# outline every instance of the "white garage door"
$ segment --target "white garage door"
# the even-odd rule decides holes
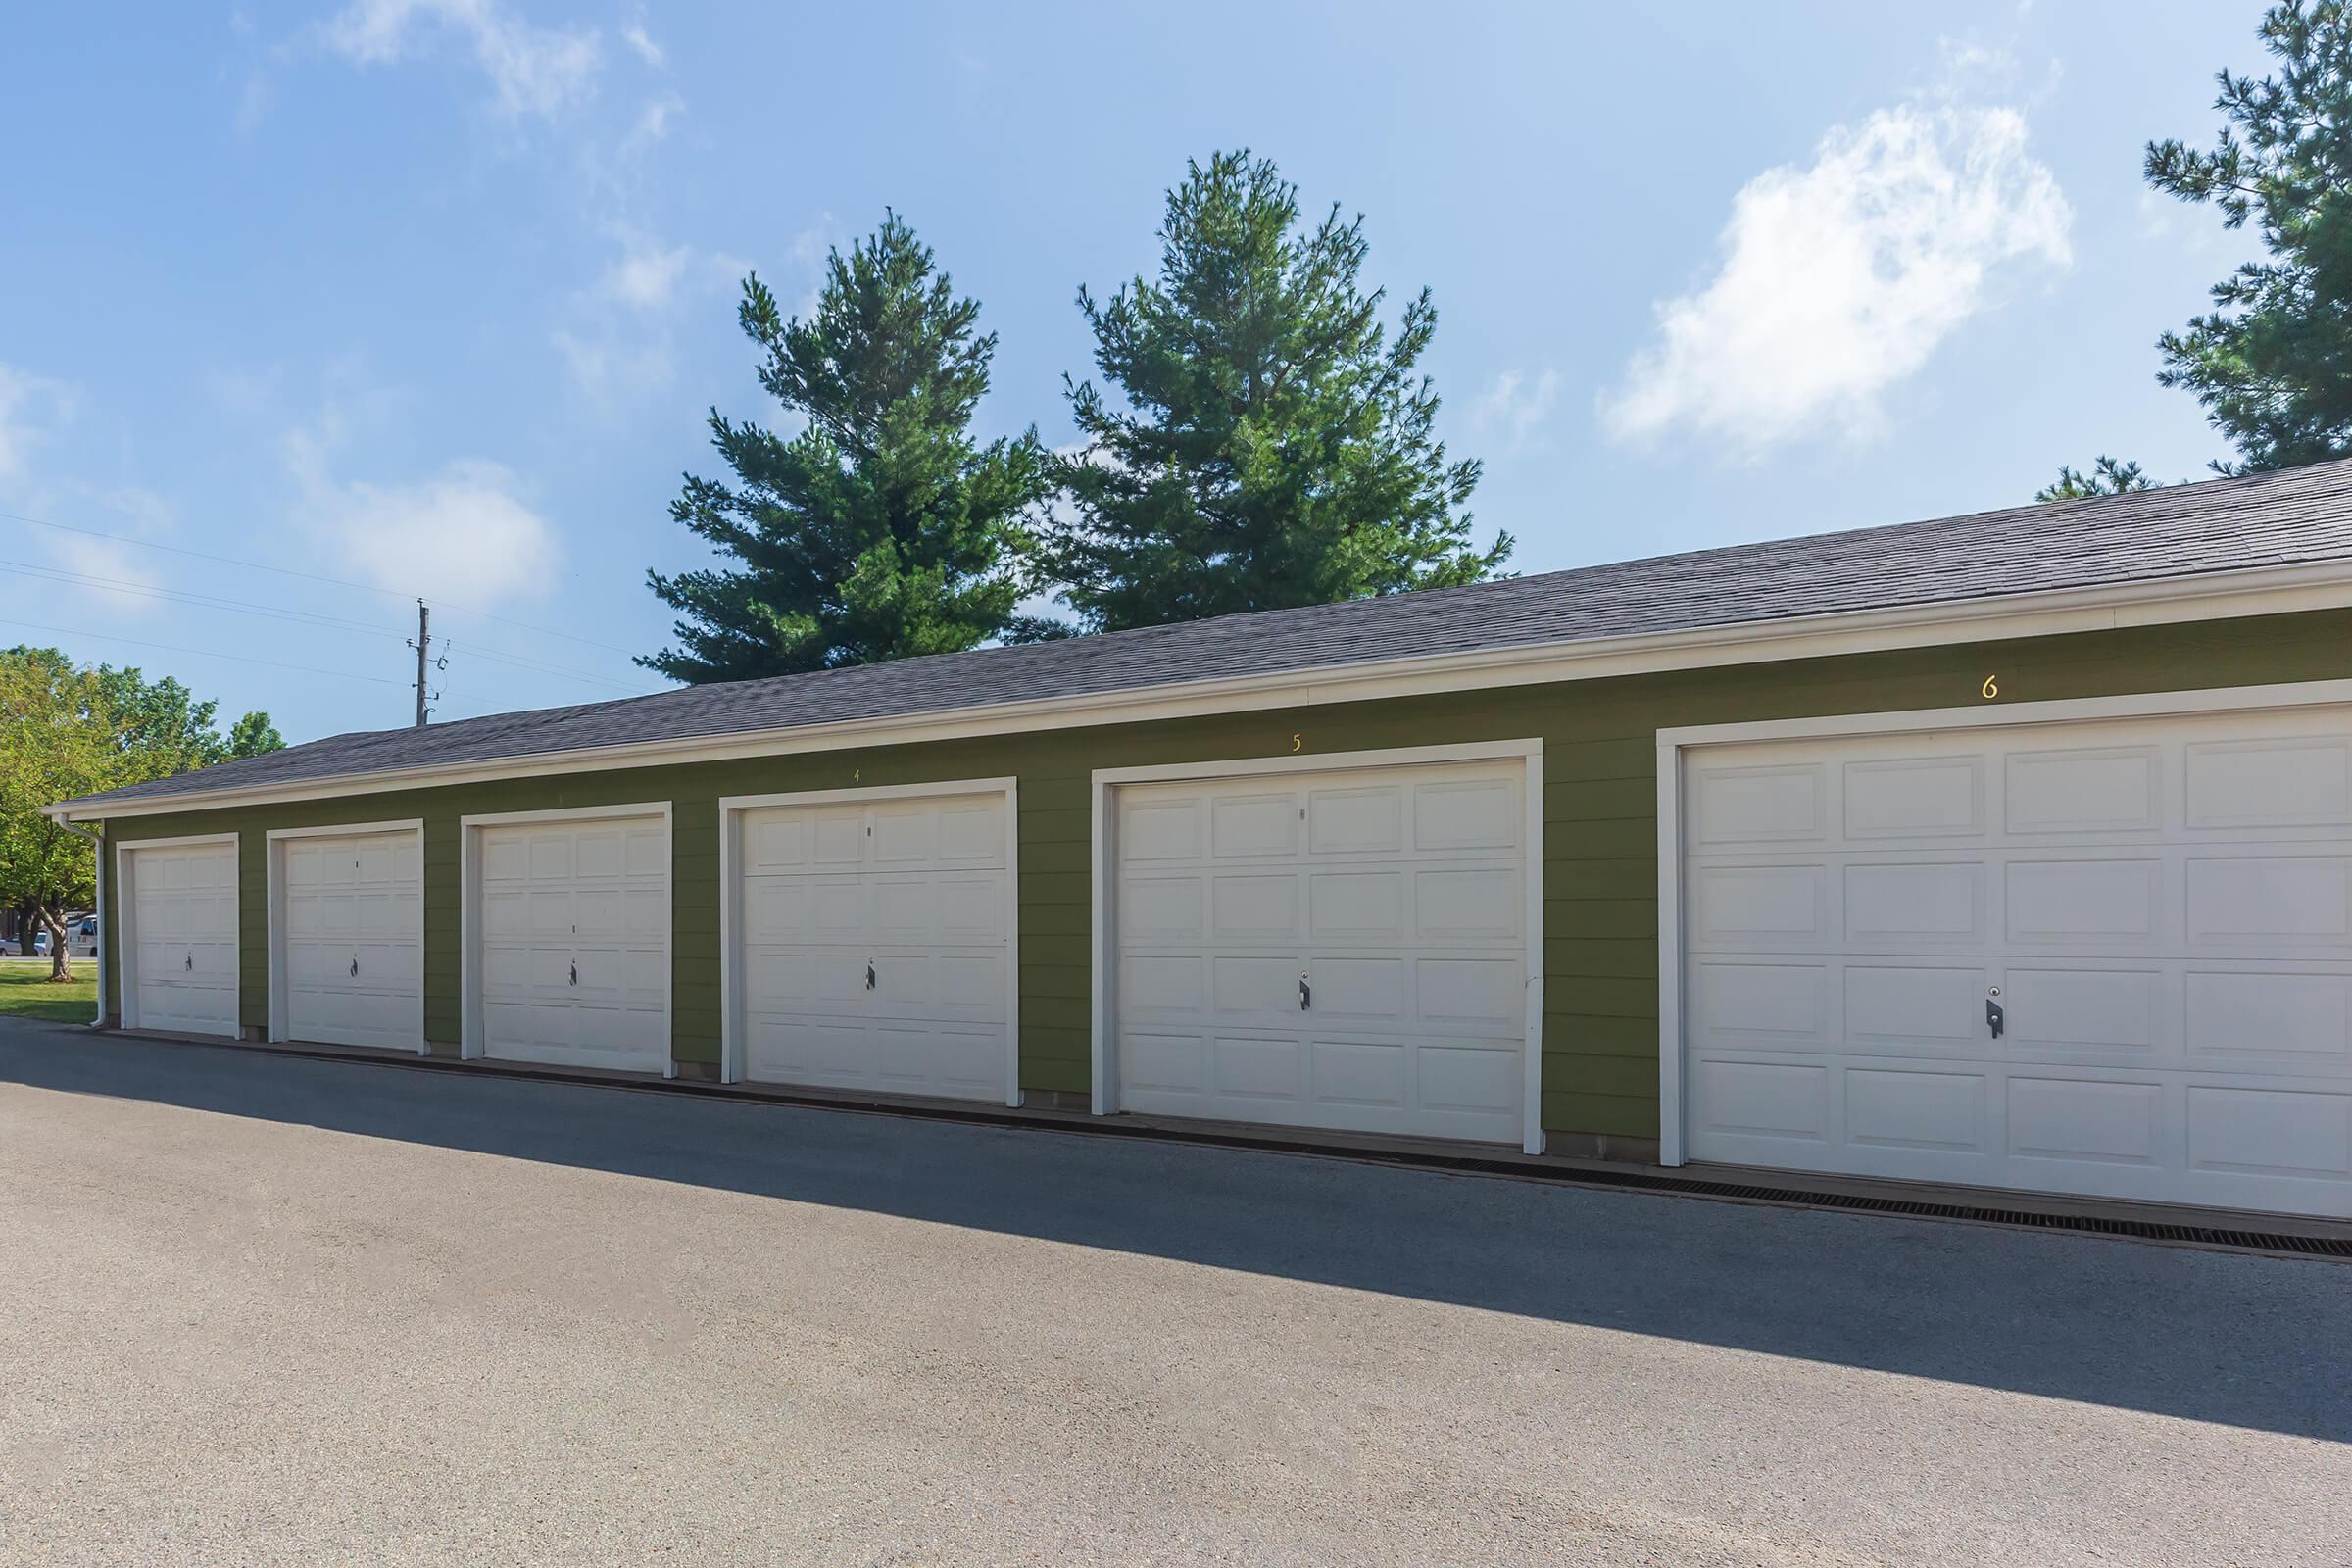
[[[2352,723],[2341,710],[2293,710],[1690,751],[1684,765],[1687,1135],[1694,1159],[2321,1214],[2352,1214]]]
[[[1523,765],[1512,761],[1127,786],[1116,790],[1115,994],[1118,1104],[1127,1110],[1519,1144],[1523,1137],[1527,893]]]
[[[744,811],[740,824],[744,1072],[751,1079],[1004,1102],[1010,1088],[1010,913],[1006,796],[996,793],[760,808]]]
[[[296,1041],[414,1050],[421,1046],[421,844],[417,830],[404,830],[330,837],[294,836],[281,840],[284,923],[281,950],[285,1038]]]
[[[479,829],[481,1021],[484,1054],[490,1057],[621,1070],[666,1071],[670,1060],[670,859],[667,825],[660,816],[505,824]]]
[[[130,850],[125,858],[131,880],[133,1010],[126,1023],[139,1029],[235,1036],[239,1033],[237,923],[237,848],[234,841]]]

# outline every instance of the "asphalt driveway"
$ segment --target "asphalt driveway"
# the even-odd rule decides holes
[[[2352,1537],[2352,1268],[2073,1237],[1602,1192],[1300,1158],[416,1072],[0,1024],[0,1560],[12,1563],[2341,1563]]]

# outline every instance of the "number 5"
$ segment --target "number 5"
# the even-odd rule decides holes
[[[1302,749],[1302,734],[1295,731],[1292,737],[1292,753],[1299,753]]]

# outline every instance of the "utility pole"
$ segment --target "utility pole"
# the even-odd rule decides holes
[[[429,631],[429,608],[420,597],[418,601],[418,633],[411,645],[416,651],[416,661],[415,723],[418,728],[427,724],[428,710],[428,692],[427,683],[430,640]]]

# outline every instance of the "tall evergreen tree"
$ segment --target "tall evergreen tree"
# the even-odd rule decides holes
[[[732,484],[688,475],[670,515],[737,563],[733,568],[647,574],[655,594],[682,613],[673,628],[680,645],[638,662],[689,684],[748,678],[968,649],[1004,630],[1022,587],[1007,558],[1022,540],[1022,516],[1047,493],[1046,455],[1034,432],[977,447],[967,430],[985,389],[996,336],[976,334],[977,303],[959,297],[909,227],[893,212],[871,238],[829,256],[824,284],[809,318],[785,320],[770,290],[755,275],[746,279],[738,317],[744,332],[762,350],[761,386],[808,423],[791,439],[710,413],[713,444],[734,473]]]
[[[1123,397],[1116,408],[1090,381],[1068,387],[1070,407],[1088,446],[1055,466],[1069,505],[1047,522],[1039,565],[1088,629],[1114,629],[1262,609],[1309,605],[1467,582],[1490,576],[1510,554],[1509,535],[1477,549],[1465,505],[1481,474],[1477,461],[1450,462],[1431,430],[1440,400],[1416,367],[1435,330],[1436,313],[1426,288],[1405,305],[1393,336],[1380,318],[1386,292],[1358,284],[1367,250],[1361,216],[1344,221],[1337,206],[1312,229],[1301,229],[1296,190],[1269,162],[1239,151],[1197,164],[1166,200],[1157,280],[1136,276],[1102,304],[1082,288],[1078,302],[1097,337],[1096,366]]]
[[[2218,207],[2229,229],[2254,221],[2270,257],[2244,266],[2211,290],[2215,310],[2159,339],[2166,363],[2159,381],[2192,391],[2239,452],[2236,462],[2214,465],[2225,473],[2297,466],[2352,453],[2352,10],[2341,0],[2287,0],[2265,13],[2258,37],[2278,63],[2278,74],[2260,79],[2221,72],[2217,108],[2227,121],[2212,151],[2198,153],[2177,139],[2148,144],[2145,177],[2160,192]]]
[[[2101,455],[2087,473],[2065,465],[2061,466],[2058,479],[2035,493],[2035,502],[2046,503],[2119,494],[2161,487],[2163,482],[2148,477],[2136,462],[2125,461]]]

